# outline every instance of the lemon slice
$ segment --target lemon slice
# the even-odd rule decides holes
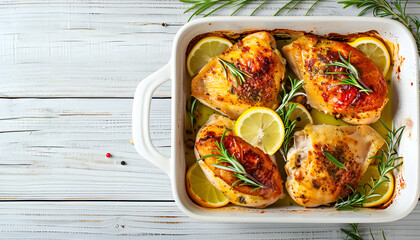
[[[207,37],[202,39],[197,43],[195,45],[192,49],[187,58],[187,69],[190,76],[194,76],[198,74],[201,69],[211,60],[225,51],[232,46],[232,43],[228,40],[224,38],[218,37]]]
[[[382,184],[373,192],[379,194],[382,196],[377,196],[370,198],[366,199],[365,204],[364,202],[363,207],[373,207],[381,205],[389,201],[391,198],[393,194],[395,182],[393,175],[391,173],[387,173],[386,175],[389,179],[390,181]],[[365,184],[368,184],[372,187],[372,180],[378,180],[379,176],[378,167],[377,165],[370,165],[367,170],[363,176],[361,182],[360,180],[359,186],[366,186],[366,191],[370,191],[370,187]]]
[[[367,57],[375,63],[380,69],[385,77],[390,67],[390,56],[388,51],[386,47],[379,39],[372,37],[361,37],[350,43],[348,44],[362,52]]]
[[[235,129],[236,135],[240,137],[253,146],[261,149],[265,153],[271,155],[275,153],[281,146],[283,142],[285,132],[283,123],[281,119],[277,113],[271,109],[262,107],[255,107],[249,109],[242,114],[238,119],[235,125]]]
[[[308,124],[313,124],[313,120],[311,115],[307,109],[301,104],[298,103],[298,104],[294,109],[290,115],[289,119],[293,122],[295,119],[296,121],[296,127],[299,128],[303,128]]]
[[[202,206],[207,207],[215,208],[224,206],[228,204],[229,202],[228,198],[220,191],[213,186],[208,180],[196,161],[190,168],[187,172],[186,178],[187,182],[187,191],[190,197],[197,203]]]

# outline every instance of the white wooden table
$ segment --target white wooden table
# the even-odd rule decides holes
[[[134,90],[140,80],[166,63],[170,57],[171,44],[175,33],[186,21],[189,15],[182,14],[190,5],[181,3],[177,0],[102,0],[94,1],[78,0],[50,1],[18,0],[12,1],[4,0],[0,2],[0,201],[0,237],[15,238],[66,239],[94,238],[109,239],[219,239],[223,238],[244,239],[267,238],[302,239],[343,239],[340,228],[348,225],[296,224],[245,224],[207,223],[190,219],[178,210],[172,198],[169,179],[163,172],[138,155],[130,143],[131,133],[131,107]],[[170,143],[170,87],[169,82],[157,91],[152,102],[151,133],[155,143],[163,153],[169,155]],[[360,229],[366,235],[370,227],[375,234],[384,229],[388,239],[420,239],[420,203],[409,216],[397,222],[382,224],[361,224]],[[357,9],[344,9],[333,0],[322,0],[309,15],[356,15]],[[257,15],[272,15],[285,1],[270,1]],[[408,12],[420,15],[420,0],[410,0]],[[289,15],[303,15],[310,4],[304,4]],[[238,15],[248,15],[253,9],[246,6]],[[229,15],[228,11],[220,11],[219,15]],[[108,152],[112,154],[111,159],[104,156]]]

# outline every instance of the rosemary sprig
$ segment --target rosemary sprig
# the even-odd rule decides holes
[[[362,189],[363,193],[358,192],[354,190],[351,186],[347,185],[352,191],[354,193],[346,197],[348,198],[342,199],[340,197],[340,200],[336,202],[335,207],[339,210],[355,210],[356,208],[354,207],[359,206],[360,206],[368,199],[373,197],[380,196],[379,194],[375,193],[372,191],[367,192],[367,191],[364,185]]]
[[[358,240],[363,240],[363,239],[360,235],[360,234],[358,230],[358,224],[356,223],[352,223],[354,224],[349,224],[351,229],[350,231],[345,229],[341,229],[342,233],[343,231],[347,236],[346,240],[349,236],[351,238],[349,239]],[[372,240],[376,240],[375,239],[370,228],[369,229],[370,235],[372,239]],[[383,240],[387,240],[386,239],[383,229],[381,232],[382,234]]]
[[[238,185],[240,186],[247,185],[256,187],[249,192],[252,192],[260,188],[263,188],[263,185],[255,181],[250,179],[245,176],[238,173],[234,173],[233,176],[237,178],[239,178],[231,185],[231,189],[237,183],[242,181],[243,182]]]
[[[197,107],[197,99],[193,97],[190,98],[192,98],[189,114],[190,116],[191,126],[194,127],[195,117],[194,112]]]
[[[301,3],[305,1],[306,0],[291,0],[288,2],[275,13],[274,16],[276,16],[284,9],[288,6],[296,1],[296,3],[287,11],[287,15],[288,14],[293,10]],[[310,7],[305,14],[306,17],[312,9],[320,0],[317,0],[313,2],[313,3]]]
[[[370,158],[375,158],[379,160],[378,166],[378,170],[380,177],[376,180],[372,180],[372,185],[367,184],[362,189],[362,193],[358,192],[353,189],[351,189],[353,193],[344,199],[340,199],[336,202],[335,207],[339,210],[355,210],[355,207],[360,206],[366,201],[366,199],[380,195],[373,192],[384,183],[389,182],[389,180],[386,175],[386,174],[399,167],[403,163],[401,162],[395,165],[396,161],[403,158],[398,156],[397,148],[401,140],[405,127],[404,125],[396,130],[393,122],[391,129],[389,128],[381,121],[382,124],[388,132],[386,136],[387,138],[386,142],[387,150],[382,149],[380,155],[376,155]],[[369,190],[365,189],[369,186]]]
[[[283,92],[282,102],[280,106],[276,109],[276,112],[278,112],[282,110],[289,102],[293,98],[302,95],[306,96],[307,95],[303,92],[298,92],[303,86],[304,85],[304,81],[302,80],[299,81],[296,79],[293,80],[290,76],[289,78],[291,85],[291,89],[289,93],[286,90],[284,86],[282,86]]]
[[[325,74],[330,74],[334,75],[341,74],[346,75],[349,77],[345,79],[341,79],[340,78],[341,82],[333,85],[332,87],[339,85],[351,85],[356,87],[360,89],[358,91],[365,92],[368,96],[370,92],[374,92],[361,80],[359,71],[351,64],[351,51],[349,54],[348,60],[346,60],[342,57],[340,53],[339,54],[339,55],[341,62],[337,61],[335,61],[331,64],[327,64],[326,66],[334,66],[341,67],[346,69],[346,72],[325,72]]]
[[[234,65],[222,59],[218,58],[219,61],[223,68],[225,72],[226,79],[228,79],[228,73],[227,69],[229,69],[229,71],[235,79],[236,81],[236,87],[237,87],[246,81],[245,77],[253,78],[250,75],[240,70]]]
[[[290,141],[296,136],[293,133],[293,132],[296,126],[296,120],[292,121],[290,121],[290,116],[291,114],[298,104],[296,103],[292,103],[287,105],[287,110],[282,110],[277,112],[278,114],[281,118],[284,124],[285,134],[284,133],[284,138],[280,151],[283,156],[284,159],[286,159],[286,155],[288,151]]]
[[[342,233],[343,232],[349,237],[354,240],[363,240],[363,239],[360,235],[359,231],[358,230],[358,224],[356,223],[352,223],[354,224],[350,224],[351,231],[350,229],[350,231],[345,229],[341,229]]]
[[[408,1],[396,0],[389,2],[386,0],[342,0],[337,3],[344,4],[344,8],[355,6],[360,10],[359,17],[369,11],[372,11],[375,17],[389,17],[404,24],[412,33],[416,41],[419,54],[420,54],[420,19],[416,16],[412,16],[406,13],[406,9]],[[195,16],[201,14],[215,5],[219,5],[203,16],[206,17],[223,8],[231,6],[236,8],[231,15],[235,14],[239,10],[248,4],[254,2],[253,0],[180,0],[181,2],[194,4],[183,13],[186,13],[194,9],[194,11],[188,20],[189,21]],[[289,13],[300,4],[309,0],[290,0],[280,8],[274,15],[278,15],[280,12],[293,3],[296,3],[286,12]],[[250,15],[254,15],[260,8],[269,1],[265,0],[258,5]],[[305,14],[306,16],[320,0],[312,0],[313,2]]]
[[[206,17],[223,8],[229,6],[235,8],[231,15],[233,15],[247,4],[256,2],[254,0],[179,0],[184,3],[189,3],[194,4],[183,13],[186,13],[192,10],[195,10],[191,15],[188,21],[190,21],[193,17],[202,13],[214,6],[219,5],[207,13],[203,16]],[[293,3],[296,3],[286,12],[289,13],[299,5],[303,2],[308,2],[309,0],[289,0],[286,4],[281,7],[274,15],[278,15],[282,10]],[[263,6],[270,0],[265,0],[257,6],[250,15],[253,15]],[[320,0],[311,0],[313,3],[307,11],[305,15],[307,15]]]
[[[302,80],[299,81],[295,79],[294,80],[289,77],[291,84],[291,89],[288,93],[283,85],[283,93],[282,102],[276,110],[277,114],[281,117],[284,125],[285,133],[284,138],[281,149],[281,152],[285,160],[290,141],[294,138],[293,131],[296,125],[296,120],[290,122],[290,116],[291,114],[298,104],[296,103],[289,104],[290,100],[294,97],[302,95],[307,95],[302,92],[297,92],[304,86],[304,81]]]
[[[347,170],[347,169],[344,164],[343,164],[339,161],[332,155],[328,153],[323,151],[323,153],[327,158],[328,159],[334,164],[338,167],[343,169]]]
[[[404,2],[401,0],[388,1],[384,0],[342,0],[337,3],[344,4],[344,9],[351,6],[355,6],[359,9],[362,9],[359,14],[359,16],[363,15],[368,11],[372,11],[375,17],[389,17],[394,20],[398,21],[405,25],[411,32],[416,40],[418,51],[420,54],[420,19],[416,16],[411,16],[406,13],[406,9],[408,0]]]
[[[229,154],[223,143],[223,140],[226,134],[231,129],[226,129],[223,134],[219,142],[215,142],[217,149],[213,151],[220,154],[212,154],[204,156],[196,161],[200,161],[206,158],[213,157],[219,158],[217,164],[210,164],[217,168],[229,171],[234,172],[233,176],[239,179],[231,185],[231,189],[236,184],[242,181],[239,186],[247,185],[255,187],[251,192],[252,192],[260,188],[264,188],[266,187],[252,176],[246,172],[245,168],[242,165],[236,158],[235,156]],[[220,163],[226,163],[231,164],[228,166],[220,165]]]

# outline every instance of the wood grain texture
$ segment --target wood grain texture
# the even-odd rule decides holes
[[[172,199],[169,178],[159,169],[140,157],[130,143],[131,133],[131,113],[132,103],[131,99],[0,99],[0,108],[2,112],[0,119],[0,183],[0,199],[86,199],[139,200],[163,200]],[[165,155],[169,155],[170,147],[170,99],[156,99],[152,101],[151,128],[151,135],[155,144]],[[112,154],[111,159],[104,156],[108,152]]]
[[[18,238],[27,237],[41,239],[184,239],[277,239],[344,239],[345,235],[341,232],[340,228],[350,229],[347,224],[260,224],[238,223],[211,223],[199,221],[189,218],[179,211],[174,202],[42,202],[21,202],[17,203],[3,202],[0,206],[0,236],[6,236],[10,238]],[[379,234],[383,228],[388,239],[402,239],[406,240],[417,239],[420,234],[418,226],[420,219],[420,206],[418,206],[410,215],[403,219],[392,223],[372,224],[360,224],[359,228],[362,236],[369,240],[369,227],[377,239],[382,239]]]
[[[23,0],[3,2],[0,6],[0,69],[0,97],[132,97],[136,86],[140,80],[161,67],[169,60],[172,40],[176,32],[188,20],[189,14],[181,14],[191,5],[182,3],[177,0],[163,1],[150,0],[136,1],[54,1],[38,1]],[[356,15],[358,11],[354,8],[343,9],[335,0],[323,0],[314,8],[310,15]],[[269,1],[256,15],[272,16],[287,0]],[[309,1],[300,5],[288,15],[303,15],[313,1]],[[420,13],[420,0],[410,0],[408,12]],[[170,96],[170,82],[156,92],[156,96]],[[242,8],[236,15],[249,15],[257,5],[257,3]],[[228,8],[216,13],[215,15],[229,15],[232,10]]]
[[[340,228],[348,225],[294,224],[242,224],[208,223],[194,220],[181,213],[172,200],[169,178],[160,170],[137,154],[130,142],[132,97],[139,81],[165,64],[170,58],[172,40],[179,28],[185,23],[190,14],[182,14],[190,5],[181,3],[177,0],[110,0],[90,1],[76,0],[56,1],[15,0],[0,2],[0,216],[0,238],[17,239],[252,239],[343,239]],[[163,154],[170,156],[170,94],[171,86],[169,81],[156,91],[155,96],[162,98],[152,100],[151,125],[151,135],[154,143]],[[368,228],[372,227],[374,233],[379,235],[379,229],[384,229],[388,239],[419,239],[420,203],[408,217],[394,223],[361,225],[363,236],[368,237]],[[309,15],[357,15],[355,7],[343,10],[336,0],[321,0]],[[268,2],[256,15],[270,16],[289,0],[277,0]],[[420,0],[410,0],[408,12],[420,16]],[[290,15],[303,15],[313,1],[298,6]],[[241,9],[236,15],[249,15],[261,0]],[[224,16],[231,14],[232,9],[226,9],[214,14]],[[112,200],[138,200],[139,202],[120,202]],[[112,201],[77,201],[73,200],[108,200]],[[104,157],[107,152],[113,154],[111,158]],[[53,201],[31,201],[27,200],[57,200]]]

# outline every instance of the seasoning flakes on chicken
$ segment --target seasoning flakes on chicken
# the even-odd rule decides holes
[[[237,159],[244,168],[246,172],[265,187],[257,189],[253,186],[247,185],[242,185],[241,182],[234,184],[238,179],[234,176],[234,172],[218,168],[211,164],[218,164],[219,157],[209,157],[199,161],[200,166],[208,179],[216,188],[223,192],[232,203],[243,206],[252,207],[263,208],[275,202],[284,196],[281,176],[277,167],[274,156],[267,155],[259,149],[254,147],[243,140],[239,137],[234,135],[232,131],[227,131],[223,140],[223,144],[229,154]],[[211,116],[207,122],[199,131],[196,138],[195,153],[197,159],[207,155],[215,154],[220,155],[214,150],[218,149],[215,142],[220,142],[222,136],[226,129],[234,129],[235,121],[220,115],[215,114]],[[227,167],[229,163],[219,163],[221,165]]]
[[[316,109],[335,116],[351,124],[370,124],[376,122],[380,117],[383,109],[388,100],[386,97],[387,91],[387,85],[384,76],[377,66],[361,52],[346,43],[313,37],[303,36],[288,45],[284,46],[282,50],[292,69],[297,76],[305,81],[304,89],[307,95],[307,99],[309,104]],[[349,76],[345,74],[326,74],[326,72],[345,72],[344,67],[332,66],[326,66],[340,60],[340,55],[347,61],[350,55],[350,63],[359,71],[361,81],[373,91],[368,94],[359,90],[356,86],[350,85],[336,85]]]
[[[244,38],[220,55],[209,62],[192,81],[191,86],[191,91],[192,95],[204,104],[234,119],[236,119],[245,111],[251,107],[258,106],[262,106],[274,109],[278,108],[279,102],[278,95],[281,90],[281,86],[284,76],[286,62],[277,48],[274,37],[269,32],[258,32],[249,35]],[[243,83],[237,81],[230,71],[219,59],[223,60],[234,65],[239,70],[246,74]]]
[[[289,194],[295,202],[304,207],[314,207],[334,202],[341,198],[345,197],[352,192],[348,185],[355,189],[372,160],[371,158],[383,145],[385,141],[374,129],[367,125],[351,126],[307,125],[304,130],[295,132],[294,145],[289,151],[287,155],[287,162],[285,166],[286,173],[288,177],[285,185]],[[347,168],[345,169],[339,168],[325,156],[324,152],[331,154],[333,156]]]

